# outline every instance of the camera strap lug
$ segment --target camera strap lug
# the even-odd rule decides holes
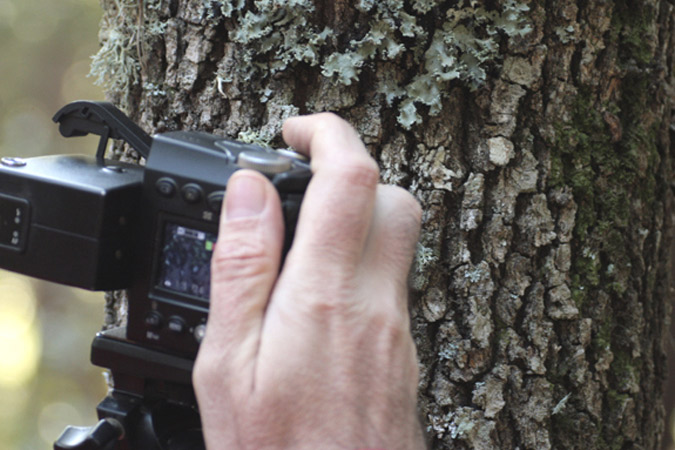
[[[143,130],[120,110],[109,102],[77,101],[68,104],[59,110],[53,117],[53,121],[59,124],[59,129],[63,137],[84,136],[90,133],[101,136],[96,155],[98,162],[103,166],[105,152],[109,138],[123,140],[142,156],[147,159],[149,155],[153,138]]]

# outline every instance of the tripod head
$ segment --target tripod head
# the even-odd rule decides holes
[[[92,344],[91,357],[92,364],[111,370],[115,385],[97,408],[99,423],[91,427],[68,427],[54,444],[54,450],[200,450],[205,448],[201,431],[201,423],[191,382],[192,360],[168,354],[139,345],[126,339],[125,328],[118,328],[98,333]]]

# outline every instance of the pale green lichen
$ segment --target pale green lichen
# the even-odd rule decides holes
[[[425,14],[432,10],[434,7],[438,6],[441,2],[433,0],[413,0],[412,5],[414,10],[419,13]]]
[[[144,84],[143,82],[143,89],[146,94],[155,97],[162,97],[166,96],[166,91],[159,86],[159,85],[149,82],[145,82]]]
[[[311,20],[316,8],[311,0],[255,0],[253,8],[246,8],[242,0],[204,0],[207,4],[218,7],[223,15],[237,24],[230,32],[230,39],[238,44],[238,73],[247,78],[266,78],[300,63],[321,68],[321,74],[338,84],[349,86],[359,81],[364,70],[375,72],[377,92],[391,105],[399,108],[398,122],[406,129],[421,122],[420,106],[426,106],[429,115],[439,114],[450,82],[459,81],[475,90],[486,82],[486,70],[500,60],[499,49],[504,40],[523,36],[531,30],[526,17],[528,6],[513,0],[507,0],[493,8],[477,0],[453,2],[430,0],[360,0],[353,5],[357,10],[370,16],[371,20],[361,36],[344,44],[331,28],[314,24]],[[408,80],[397,80],[377,68],[378,63],[391,62],[393,67],[400,67],[403,61],[423,68],[418,75]],[[219,83],[231,81],[231,74],[217,72]]]
[[[552,410],[551,415],[555,415],[561,413],[564,409],[566,405],[572,394],[570,393],[569,393],[563,397],[555,406]]]
[[[167,23],[161,21],[159,17],[162,0],[146,0],[140,3],[136,0],[110,0],[110,7],[105,8],[105,13],[101,21],[99,37],[101,44],[101,48],[92,58],[89,75],[95,79],[95,84],[102,86],[106,91],[121,94],[125,97],[129,94],[131,88],[139,83],[141,79],[141,66],[142,54],[149,49],[149,40],[158,38],[166,31]],[[125,100],[122,98],[120,106],[124,107]]]
[[[230,32],[230,39],[240,45],[240,60],[237,69],[240,75],[247,77],[259,76],[266,77],[285,70],[292,64],[302,62],[313,66],[319,63],[320,48],[325,44],[332,31],[328,28],[316,31],[308,21],[314,11],[313,1],[305,0],[292,0],[281,2],[273,0],[258,0],[254,2],[255,8],[243,11],[245,4],[240,0],[212,2],[219,5],[223,16],[236,19],[238,27]],[[227,73],[217,73],[219,77],[225,81],[231,79]]]
[[[454,361],[457,357],[459,350],[457,344],[451,342],[447,342],[442,344],[438,352],[438,356],[441,361]]]
[[[335,53],[329,56],[323,66],[322,74],[325,76],[330,77],[334,76],[343,84],[348,86],[358,79],[359,72],[364,63],[364,58],[358,54],[354,53],[347,53],[343,54]]]
[[[438,261],[438,255],[436,255],[433,249],[426,247],[420,243],[418,243],[415,258],[416,270],[423,273],[427,271],[428,267]]]
[[[438,251],[425,246],[421,243],[418,242],[413,267],[409,279],[411,288],[418,291],[422,291],[426,289],[428,285],[429,279],[430,268],[438,262],[440,258]]]
[[[166,31],[168,24],[167,22],[155,21],[146,24],[145,30],[149,35],[154,36],[159,36],[163,35]]]
[[[204,4],[207,6],[210,6],[214,4],[218,6],[222,15],[225,17],[231,17],[236,11],[240,11],[245,5],[245,0],[238,0],[234,1],[224,0],[204,0]],[[213,18],[213,13],[211,13],[210,17]]]
[[[417,112],[416,103],[428,106],[430,115],[438,115],[442,106],[442,98],[449,82],[459,79],[475,89],[485,83],[487,66],[499,59],[499,37],[501,32],[510,38],[527,34],[531,29],[524,19],[524,13],[529,10],[527,6],[509,0],[500,11],[495,10],[489,11],[481,7],[450,8],[446,14],[447,20],[440,29],[436,30],[420,62],[424,64],[424,70],[406,86],[404,100],[400,103],[398,120],[406,129],[421,121],[421,117]],[[391,86],[386,85],[378,90],[389,94],[388,99],[397,97],[391,93]]]
[[[470,434],[477,424],[471,413],[471,408],[459,408],[456,414],[453,415],[452,420],[448,427],[452,439],[455,439],[465,437]]]
[[[559,27],[554,30],[559,39],[564,45],[575,40],[576,38],[575,33],[575,29],[572,25],[565,27]]]
[[[115,0],[116,7],[113,12],[107,14],[102,18],[99,38],[101,42],[101,49],[93,56],[89,76],[95,78],[95,84],[99,85],[108,91],[123,92],[128,92],[129,88],[140,81],[140,65],[138,59],[136,24],[136,17],[134,13],[136,6],[136,0]]]
[[[268,134],[250,129],[246,129],[238,133],[237,140],[245,143],[254,144],[263,147],[267,148],[271,147],[270,143],[275,136],[271,136]]]

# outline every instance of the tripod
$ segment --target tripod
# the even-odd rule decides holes
[[[92,343],[91,363],[109,369],[113,375],[114,386],[96,408],[100,422],[92,427],[67,427],[54,444],[54,450],[200,450],[205,449],[201,429],[201,423],[191,380],[193,360],[171,355],[139,345],[126,339],[126,328],[117,328],[97,334]]]

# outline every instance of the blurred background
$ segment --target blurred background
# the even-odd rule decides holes
[[[52,444],[66,425],[93,425],[96,421],[95,407],[107,392],[102,370],[89,364],[90,342],[103,323],[103,294],[72,289],[0,271],[0,450],[39,450],[52,448]],[[97,0],[0,0],[0,156],[27,157],[59,153],[95,153],[97,138],[62,138],[50,117],[64,104],[77,99],[103,99],[103,93],[88,76],[90,58],[98,49],[98,24],[101,14]]]

